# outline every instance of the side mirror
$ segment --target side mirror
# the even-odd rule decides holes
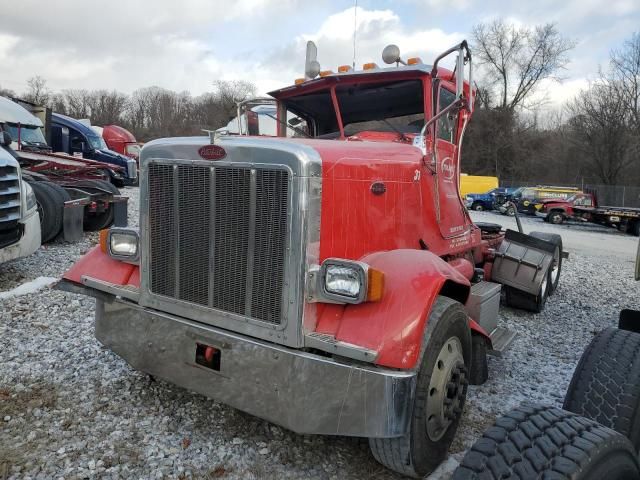
[[[640,240],[638,244],[638,249],[636,257],[635,272],[635,280],[640,281]]]
[[[13,141],[11,136],[8,132],[4,131],[1,131],[2,135],[0,137],[0,144],[5,147],[9,147]]]

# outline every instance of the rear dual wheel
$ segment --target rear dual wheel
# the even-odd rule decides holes
[[[98,213],[85,213],[83,223],[83,227],[85,231],[96,231],[104,229],[111,226],[114,220],[114,210],[113,203],[110,203],[105,211]],[[120,191],[110,182],[102,180],[88,180],[82,183],[88,187],[106,191],[114,195],[120,195]]]
[[[469,382],[468,369],[471,359],[471,336],[468,324],[468,319],[463,307],[460,303],[445,297],[438,297],[431,311],[425,332],[425,346],[420,361],[420,366],[411,417],[409,421],[409,430],[403,437],[393,438],[377,438],[369,440],[371,451],[376,460],[388,468],[404,475],[416,478],[422,477],[434,470],[445,458],[458,426],[466,398],[467,388]]]
[[[63,228],[64,203],[71,199],[68,193],[61,187],[51,182],[40,181],[30,183],[36,197],[37,207],[40,219],[41,231],[41,243],[46,243],[55,239]]]

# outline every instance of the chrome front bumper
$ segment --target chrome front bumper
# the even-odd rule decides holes
[[[540,217],[538,218],[543,218],[543,219],[547,217],[548,213],[546,212],[535,211],[535,216]]]
[[[134,368],[209,397],[299,433],[385,438],[400,436],[407,432],[416,378],[416,372],[385,369],[337,360],[261,341],[171,315],[148,309],[120,298],[106,299],[96,299],[96,336],[100,342],[131,364]],[[196,363],[196,344],[211,346],[221,351],[219,372]]]

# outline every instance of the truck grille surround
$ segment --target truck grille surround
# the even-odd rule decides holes
[[[21,213],[21,191],[19,181],[19,173],[17,168],[12,166],[0,166],[0,248],[8,246],[20,240],[22,232],[19,222]]]
[[[289,185],[289,171],[281,168],[219,165],[215,166],[180,164],[151,163],[148,167],[148,208],[149,236],[148,246],[149,288],[151,293],[184,302],[223,311],[275,325],[282,324],[284,305],[283,294],[288,233]]]

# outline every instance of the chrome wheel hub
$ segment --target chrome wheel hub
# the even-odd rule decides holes
[[[444,344],[438,355],[431,377],[427,394],[426,423],[427,434],[431,441],[437,442],[445,433],[450,425],[461,415],[468,382],[467,373],[464,363],[463,350],[460,340],[456,337],[451,337]]]

